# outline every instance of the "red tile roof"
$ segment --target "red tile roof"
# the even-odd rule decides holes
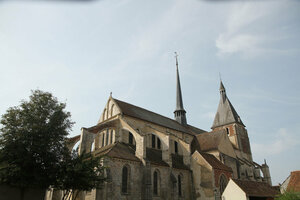
[[[291,172],[290,179],[290,180],[287,187],[287,191],[289,191],[300,192],[300,169],[299,171],[295,171]]]
[[[277,191],[268,184],[264,182],[257,182],[253,181],[241,180],[233,179],[234,182],[250,197],[274,197],[280,193]]]

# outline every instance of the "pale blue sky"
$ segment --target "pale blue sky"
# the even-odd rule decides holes
[[[300,106],[300,82],[299,78],[300,48],[300,1],[237,1],[155,0],[149,1],[129,0],[59,1],[44,0],[40,1],[0,0],[0,97],[1,101],[0,114],[4,113],[11,106],[18,105],[20,100],[29,97],[31,89],[39,89],[51,92],[61,100],[67,103],[67,108],[72,114],[72,118],[76,123],[70,136],[80,134],[80,128],[95,125],[112,90],[114,97],[172,118],[175,107],[175,66],[174,51],[179,52],[179,63],[184,105],[187,112],[187,119],[190,124],[209,131],[219,102],[219,71],[230,99],[248,129],[254,160],[261,164],[266,157],[271,170],[273,185],[282,182],[292,170],[300,170],[300,124],[299,120]]]

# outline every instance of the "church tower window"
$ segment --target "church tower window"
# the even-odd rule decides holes
[[[229,137],[229,132],[230,134],[229,129],[229,128],[226,128],[226,132]]]

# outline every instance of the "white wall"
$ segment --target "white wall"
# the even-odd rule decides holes
[[[230,179],[230,180],[224,191],[222,195],[222,200],[247,200],[246,194],[245,193],[239,186]]]

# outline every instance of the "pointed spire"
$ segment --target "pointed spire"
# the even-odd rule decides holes
[[[175,52],[176,64],[176,98],[176,110],[174,111],[175,119],[175,120],[184,125],[186,125],[187,124],[186,119],[186,114],[185,116],[186,111],[184,110],[182,96],[180,82],[178,66],[178,56],[177,52]]]
[[[239,116],[235,110],[233,106],[229,100],[226,94],[226,90],[222,82],[222,80],[220,80],[220,89],[219,87],[220,95],[220,102],[218,108],[213,124],[212,129],[229,124],[234,123],[238,123],[244,126],[245,126],[241,120]]]

